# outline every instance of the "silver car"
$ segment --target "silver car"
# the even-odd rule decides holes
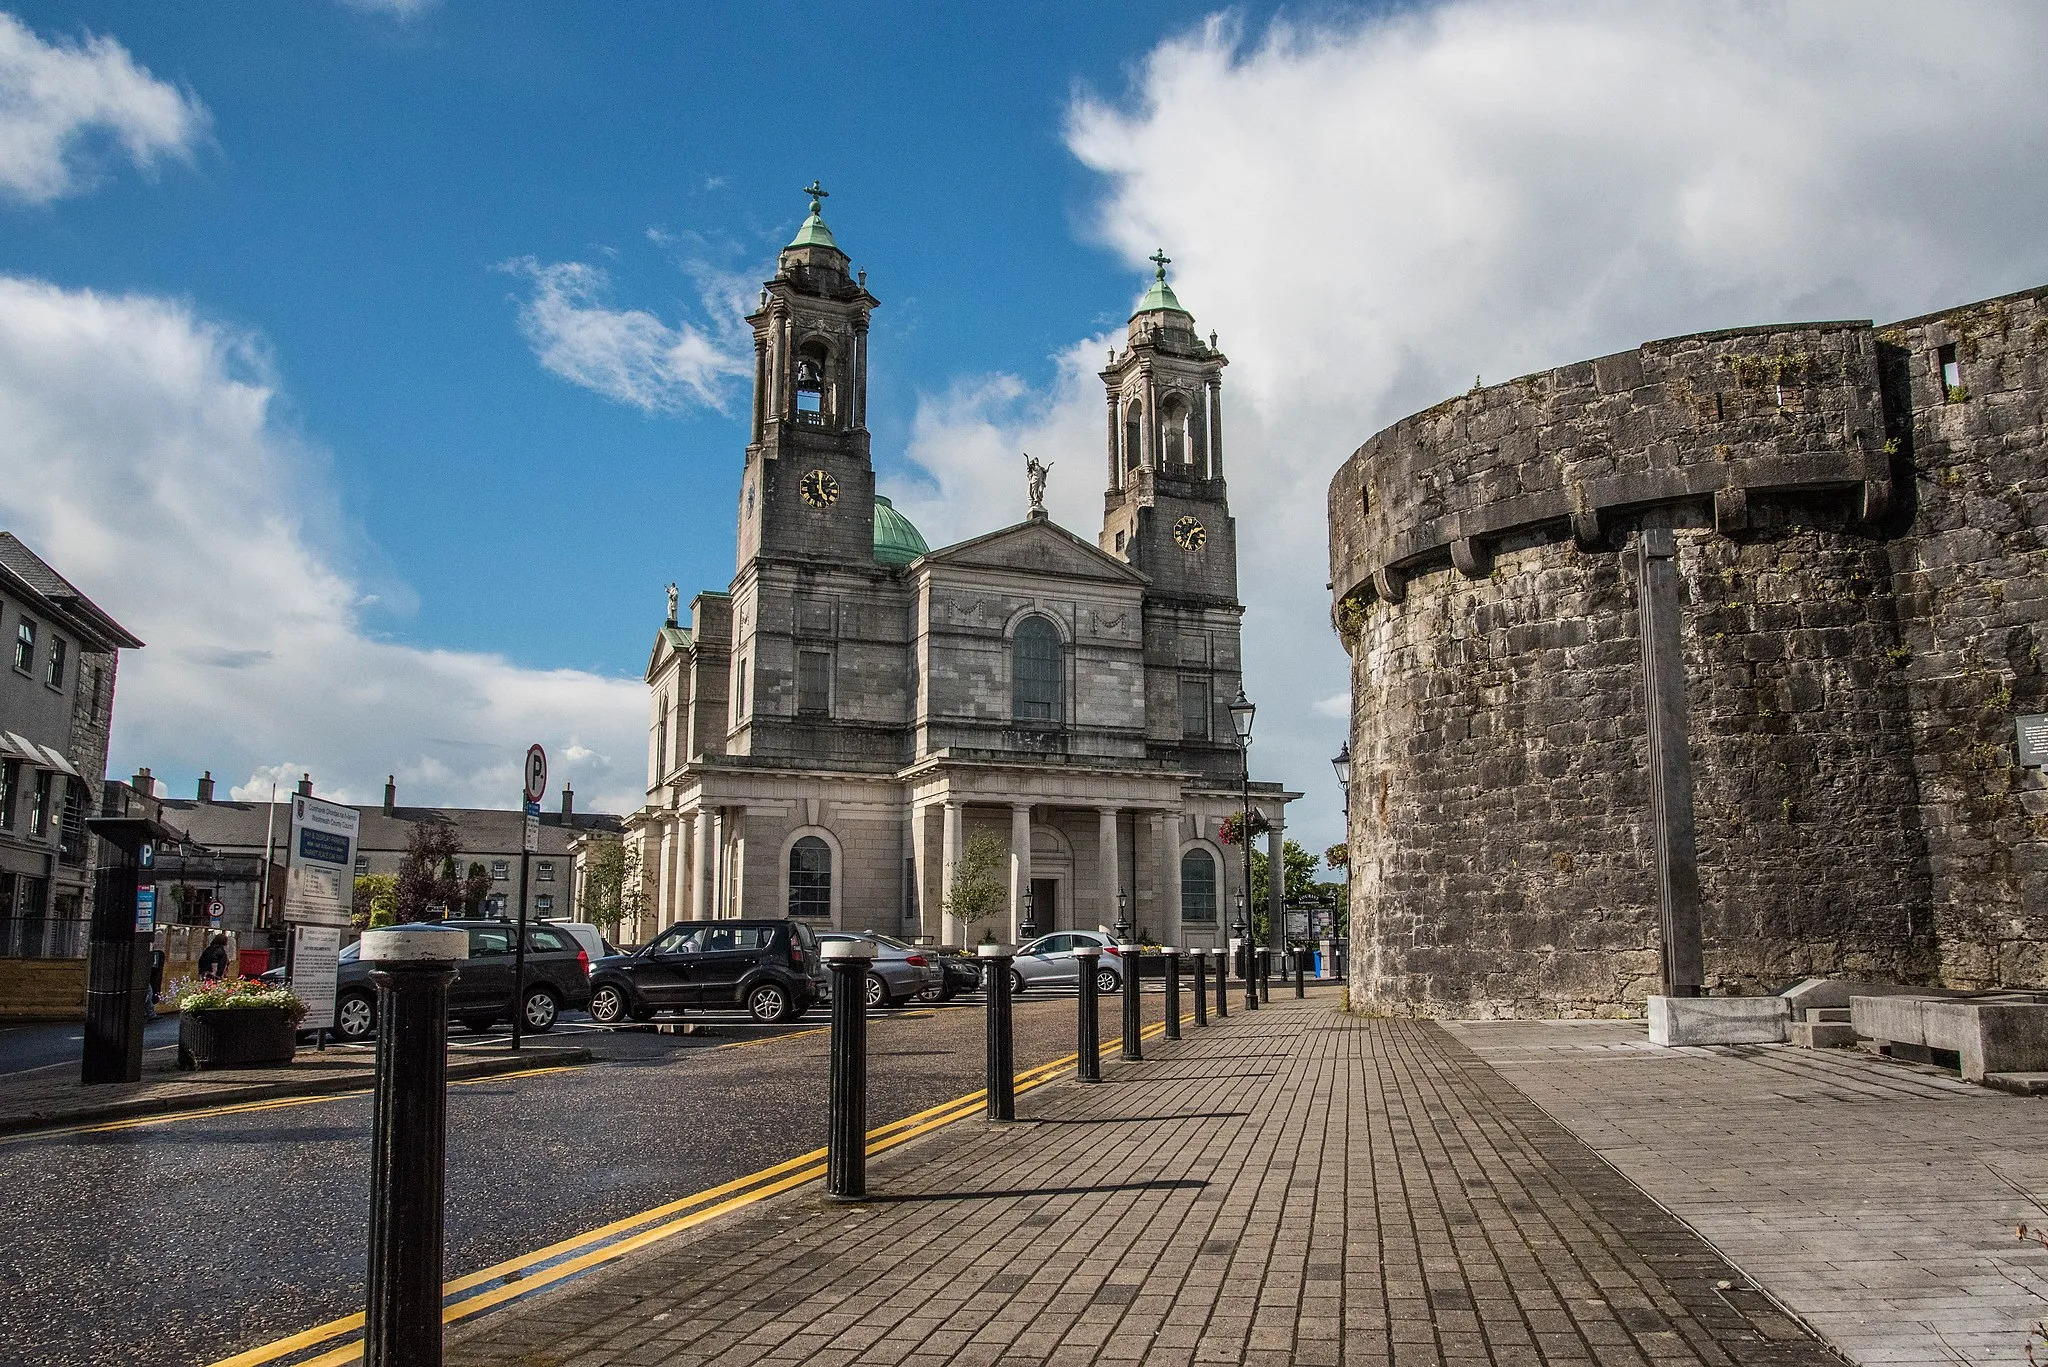
[[[843,933],[825,932],[816,936],[821,943],[839,940],[864,940],[874,948],[874,959],[865,982],[866,1005],[870,1010],[896,1005],[944,983],[943,969],[918,947],[876,932]]]
[[[1039,937],[1019,947],[1012,965],[1013,991],[1022,992],[1034,985],[1078,987],[1079,962],[1073,952],[1077,947],[1094,946],[1102,950],[1095,972],[1097,991],[1112,994],[1120,989],[1124,967],[1113,936],[1102,932],[1075,930],[1057,932]]]

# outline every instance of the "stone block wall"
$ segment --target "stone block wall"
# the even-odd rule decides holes
[[[2043,290],[1888,328],[1838,322],[1702,334],[1473,391],[1374,436],[1337,473],[1329,500],[1335,623],[1353,659],[1352,990],[1362,1005],[1446,1015],[1633,1013],[1662,980],[1635,554],[1642,528],[1669,528],[1677,546],[1679,621],[1708,991],[1767,991],[1810,972],[1970,984],[2044,982],[2048,797],[2039,772],[2013,769],[2012,714],[2048,710],[2039,664],[2047,589],[2048,461],[2042,442]],[[1950,396],[1940,378],[1943,347],[1955,346],[1966,392]]]

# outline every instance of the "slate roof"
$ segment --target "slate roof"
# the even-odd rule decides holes
[[[515,810],[399,806],[387,815],[381,805],[356,806],[362,816],[358,849],[365,854],[403,854],[414,826],[426,820],[442,820],[456,828],[458,849],[465,855],[518,855],[522,842],[522,816]],[[193,843],[224,852],[246,849],[262,850],[273,803],[221,801],[203,803],[193,799],[164,799],[162,804],[165,821],[184,829]],[[621,818],[603,813],[575,813],[565,818],[559,811],[544,811],[540,816],[539,856],[568,857],[570,840],[592,832],[616,834],[622,830]],[[289,830],[290,810],[287,801],[275,804],[275,840],[281,848]]]
[[[58,617],[64,627],[84,640],[88,649],[100,652],[142,647],[144,643],[131,634],[33,552],[11,532],[0,532],[0,585],[18,597],[35,597],[44,608],[40,614]]]

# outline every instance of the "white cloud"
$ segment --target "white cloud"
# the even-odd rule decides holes
[[[558,756],[556,782],[574,780],[585,808],[619,811],[638,805],[644,782],[644,688],[635,680],[520,667],[493,655],[415,648],[376,639],[361,620],[364,596],[335,552],[342,519],[318,473],[323,462],[272,417],[273,383],[256,340],[195,316],[186,305],[151,297],[64,290],[43,282],[0,276],[0,521],[148,644],[123,656],[117,687],[113,772],[146,763],[163,776],[250,773],[234,793],[267,797],[270,779],[310,770],[321,794],[380,794],[385,774],[397,774],[402,801],[507,807],[516,796],[524,747],[537,739]]]
[[[195,97],[157,78],[137,65],[122,44],[104,35],[45,43],[15,16],[0,11],[0,193],[39,205],[88,188],[94,177],[85,152],[97,139],[109,140],[146,172],[166,157],[188,160],[208,127],[208,114]]]
[[[1342,740],[1342,723],[1316,704],[1347,687],[1345,661],[1329,632],[1324,510],[1327,478],[1356,444],[1392,421],[1470,386],[1688,331],[1797,318],[1896,317],[2048,281],[2048,9],[2027,3],[1926,5],[1866,0],[1647,5],[1631,0],[1466,0],[1345,23],[1278,26],[1249,38],[1221,19],[1157,46],[1121,100],[1077,99],[1067,133],[1072,152],[1106,179],[1098,230],[1135,272],[1158,243],[1175,259],[1175,289],[1233,360],[1225,378],[1227,468],[1239,527],[1250,691],[1260,706],[1255,768],[1307,791],[1296,833],[1314,850],[1341,834],[1330,758]],[[998,376],[924,399],[911,451],[946,494],[1022,508],[1017,449],[1057,458],[1058,515],[1083,536],[1099,526],[1102,402],[1094,341],[1077,344],[1044,394]],[[918,509],[949,535],[988,529],[987,502],[944,507],[927,498]]]
[[[530,255],[503,263],[503,269],[532,283],[532,295],[520,305],[519,326],[543,367],[561,378],[650,413],[679,411],[694,405],[723,411],[729,383],[749,370],[745,352],[735,341],[739,303],[730,278],[704,269],[696,274],[714,321],[711,332],[684,320],[673,328],[645,310],[617,310],[603,304],[610,280],[603,270],[577,261],[543,265]]]
[[[436,7],[440,0],[341,0],[342,4],[348,8],[368,13],[386,14],[402,22],[407,22]]]

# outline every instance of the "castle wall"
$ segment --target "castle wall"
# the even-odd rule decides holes
[[[1761,991],[1814,971],[1979,985],[2044,981],[2040,952],[2048,901],[2048,793],[2038,772],[2013,768],[2013,713],[2048,710],[2041,673],[2048,466],[2042,447],[2042,295],[2040,291],[1878,331],[1849,322],[1686,336],[1469,393],[1396,425],[1364,444],[1333,479],[1329,500],[1335,621],[1353,660],[1352,909],[1354,994],[1384,1009],[1463,1015],[1628,1013],[1661,984],[1657,884],[1635,560],[1643,528],[1670,528],[1677,549],[1678,615],[1708,991]],[[1937,349],[1955,345],[1969,395],[1947,403]]]

